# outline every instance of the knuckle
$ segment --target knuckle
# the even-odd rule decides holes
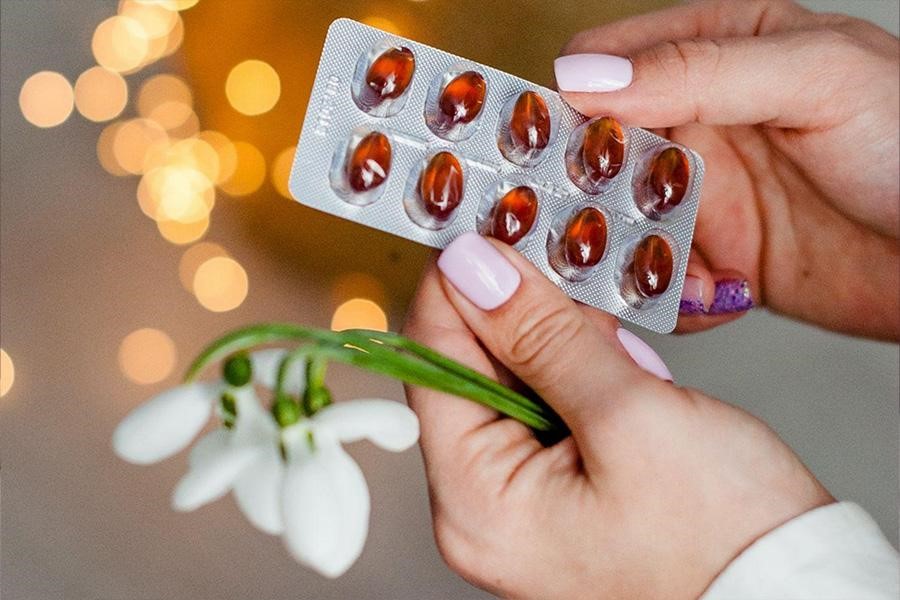
[[[521,370],[524,376],[542,371],[544,367],[558,359],[560,353],[581,333],[584,323],[580,313],[565,302],[547,302],[543,299],[535,299],[521,310],[521,315],[514,327],[508,357],[514,366]]]

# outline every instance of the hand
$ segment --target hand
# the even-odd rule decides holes
[[[615,318],[573,302],[513,249],[470,233],[454,241],[424,276],[404,333],[510,386],[529,386],[552,406],[571,428],[572,436],[551,447],[543,448],[526,427],[469,401],[413,386],[406,389],[410,406],[418,413],[438,547],[451,567],[472,583],[507,598],[696,598],[742,549],[787,520],[833,500],[791,450],[767,426],[743,411],[694,390],[680,388],[636,365],[629,352],[659,375],[669,376],[660,358],[634,336],[619,329]]]
[[[870,23],[836,14],[815,14],[792,3],[770,0],[718,1],[676,7],[580,32],[564,47],[563,55],[588,54],[593,56],[561,57],[556,62],[557,83],[565,100],[585,115],[612,115],[631,125],[665,129],[659,133],[698,151],[707,163],[701,202],[685,291],[689,299],[702,299],[708,311],[715,295],[735,291],[735,285],[747,279],[754,301],[781,313],[842,332],[891,339],[900,338],[900,183],[898,177],[900,118],[898,39]],[[680,317],[678,331],[701,330],[735,318],[737,314],[699,314]],[[599,53],[631,58],[634,78],[626,88],[602,93],[579,93],[575,90],[622,88],[630,80],[631,70],[625,61]],[[748,308],[748,304],[716,306],[712,312]]]

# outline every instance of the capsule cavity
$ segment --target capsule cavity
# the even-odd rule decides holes
[[[392,153],[390,142],[383,133],[373,131],[362,138],[352,151],[346,165],[347,180],[351,189],[355,192],[360,193],[368,192],[382,184],[390,172]]]
[[[458,159],[451,152],[443,151],[436,154],[430,159],[420,177],[418,185],[418,194],[422,209],[430,216],[440,221],[448,220],[462,200],[463,190],[463,174],[462,167]]]
[[[640,294],[646,298],[654,298],[660,296],[669,288],[674,268],[672,251],[667,241],[658,235],[649,235],[640,241],[634,251],[632,272],[635,286]]]
[[[599,209],[589,206],[582,209],[573,215],[566,224],[563,243],[566,262],[572,267],[579,269],[586,269],[597,265],[602,259],[605,253],[607,237],[607,228],[605,216]]]
[[[411,83],[415,69],[415,58],[411,50],[405,47],[392,47],[384,51],[373,60],[366,70],[363,84],[360,89],[357,104],[366,111],[377,107],[385,101],[396,99],[403,95]]]
[[[538,197],[532,188],[522,185],[511,189],[498,200],[491,214],[490,236],[510,245],[514,245],[521,240],[529,233],[535,222],[538,212]]]

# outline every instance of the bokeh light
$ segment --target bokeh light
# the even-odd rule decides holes
[[[196,223],[208,217],[215,203],[215,191],[211,182],[198,170],[182,166],[164,166],[149,171],[142,177],[138,187],[137,195],[140,208],[149,217],[159,222],[166,221],[176,221],[183,224]]]
[[[120,166],[115,157],[113,145],[117,131],[122,124],[121,122],[115,122],[106,126],[99,135],[97,145],[97,152],[98,160],[103,169],[113,175],[120,176],[126,176],[131,174]]]
[[[237,157],[235,169],[231,177],[220,185],[221,189],[232,196],[248,195],[256,191],[266,179],[266,168],[265,159],[260,151],[253,145],[247,142],[234,142],[233,146]]]
[[[123,339],[118,349],[118,360],[120,368],[127,378],[139,384],[152,384],[163,380],[171,373],[176,363],[176,348],[170,337],[165,333],[157,329],[149,328],[143,328],[132,332]]]
[[[169,74],[160,74],[146,80],[141,87],[137,99],[137,111],[140,116],[157,122],[166,130],[174,129],[185,123],[193,113],[193,99],[191,91],[186,82],[177,76]]]
[[[395,22],[387,18],[379,16],[367,16],[362,19],[361,22],[372,27],[383,30],[396,35],[401,35],[401,30]]]
[[[130,17],[117,15],[109,18],[100,23],[95,30],[92,41],[92,51],[98,64],[110,70],[118,72],[130,72],[142,66],[149,53],[149,45],[148,36],[139,22]]]
[[[353,298],[339,305],[332,316],[331,329],[335,331],[358,328],[386,331],[388,326],[386,314],[380,306],[371,300],[363,298]]]
[[[296,146],[290,146],[279,153],[273,162],[271,175],[273,184],[277,191],[283,196],[287,198],[292,198],[289,189],[289,181],[292,164]]]
[[[236,168],[238,159],[237,152],[233,143],[222,133],[215,131],[207,130],[199,133],[197,138],[210,145],[217,154],[218,162],[218,171],[214,183],[219,184],[224,182],[231,178]]]
[[[371,274],[360,272],[348,272],[337,277],[331,286],[330,296],[332,305],[339,305],[351,298],[367,298],[382,306],[386,305],[387,297],[385,288],[382,282]]]
[[[11,389],[15,379],[15,370],[11,358],[6,351],[0,348],[0,397],[5,396]]]
[[[131,18],[140,24],[147,38],[154,39],[167,36],[174,28],[178,17],[178,13],[158,2],[142,2],[135,0],[120,0],[118,10],[118,15]]]
[[[86,70],[78,77],[74,89],[74,100],[77,110],[87,119],[97,122],[106,121],[117,117],[124,109],[128,100],[128,88],[124,79],[117,73],[98,66]]]
[[[173,143],[163,142],[149,148],[144,159],[143,169],[146,174],[157,168],[166,167],[181,167],[195,170],[204,175],[209,182],[215,182],[219,175],[219,157],[217,152],[207,141],[197,138],[187,138]]]
[[[19,97],[19,105],[25,119],[35,126],[46,128],[56,126],[64,122],[72,112],[74,104],[74,94],[71,86],[66,78],[58,73],[50,71],[41,71],[28,78],[22,86]]]
[[[193,287],[194,277],[199,266],[211,258],[223,256],[227,257],[229,253],[221,246],[211,242],[201,242],[191,246],[186,249],[179,262],[179,279],[183,287],[188,291],[193,293]]]
[[[165,240],[176,245],[184,245],[193,243],[202,238],[207,231],[210,223],[209,217],[205,217],[197,221],[184,223],[177,221],[157,221],[157,229]]]
[[[241,305],[248,293],[248,278],[245,270],[237,261],[229,257],[217,256],[204,261],[196,270],[193,281],[193,291],[199,303],[205,308],[213,312],[223,312],[231,310]]]
[[[137,118],[125,122],[116,130],[113,142],[113,154],[118,165],[127,172],[134,174],[139,174],[143,172],[145,159],[149,149],[162,142],[166,141],[168,137],[164,129],[157,123],[148,119]]]
[[[278,101],[281,91],[280,80],[276,71],[269,64],[259,60],[246,60],[233,67],[226,80],[226,95],[233,108],[239,112],[250,116],[262,114],[270,110]]]

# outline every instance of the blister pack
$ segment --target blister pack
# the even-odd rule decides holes
[[[329,27],[294,159],[289,188],[295,199],[316,209],[436,248],[443,248],[464,231],[477,231],[512,245],[571,297],[653,331],[667,333],[675,327],[703,176],[703,161],[697,153],[644,130],[624,126],[611,117],[586,118],[563,102],[556,92],[498,70],[347,19],[338,19]]]

